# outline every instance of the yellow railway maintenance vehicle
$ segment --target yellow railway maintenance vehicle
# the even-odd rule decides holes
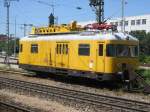
[[[51,73],[58,74],[64,74],[74,76],[93,78],[101,80],[113,80],[119,78],[128,79],[128,65],[132,66],[133,69],[136,69],[138,66],[138,53],[139,41],[134,37],[130,35],[125,33],[121,33],[113,31],[103,31],[92,29],[87,31],[75,32],[70,31],[66,32],[57,32],[57,31],[46,34],[36,34],[33,30],[32,35],[30,35],[20,39],[19,66],[24,69],[36,72],[36,73],[41,72]]]

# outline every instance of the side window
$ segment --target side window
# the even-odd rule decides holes
[[[131,25],[135,25],[135,20],[131,20]]]
[[[107,56],[113,56],[111,57],[116,56],[116,49],[115,45],[107,45],[106,52],[107,52]]]
[[[103,56],[103,44],[99,44],[99,56]]]
[[[20,52],[24,51],[23,50],[23,46],[24,45],[20,44],[19,49]]]
[[[60,53],[59,52],[59,45],[57,44],[56,50],[56,54]]]
[[[142,19],[142,24],[145,25],[147,21],[146,19]]]
[[[68,54],[68,44],[66,44],[66,52],[64,53]]]
[[[68,54],[68,44],[57,44],[56,49],[56,54]]]
[[[62,54],[65,54],[65,49],[66,51],[65,47],[66,49],[65,44],[63,44],[62,49]]]
[[[140,20],[136,20],[136,25],[140,25],[141,24],[141,20],[139,19]]]
[[[32,44],[31,47],[31,53],[38,53],[38,44]]]
[[[62,46],[63,45],[59,44],[59,54],[63,53],[62,52]]]
[[[78,53],[78,55],[87,56],[91,55],[90,54],[90,45],[88,44],[79,44]]]

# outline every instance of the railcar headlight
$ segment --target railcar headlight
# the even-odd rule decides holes
[[[123,72],[119,72],[116,74],[121,75],[123,74]]]

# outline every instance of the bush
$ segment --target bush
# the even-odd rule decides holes
[[[140,49],[140,53],[141,55],[145,55],[150,56],[150,33],[146,33],[145,31],[133,31],[131,32],[130,33],[130,34],[138,39],[139,39]]]
[[[143,72],[143,76],[146,78],[150,79],[150,70],[146,70]]]
[[[150,70],[147,70],[142,69],[135,71],[138,73],[143,77],[144,77],[145,81],[150,84]]]
[[[150,56],[142,55],[139,56],[139,61],[142,63],[150,63]]]

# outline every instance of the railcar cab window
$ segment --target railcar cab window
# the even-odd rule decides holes
[[[107,56],[113,57],[117,56],[115,57],[137,57],[138,55],[138,46],[134,45],[107,45]]]
[[[117,45],[116,49],[117,47],[117,56],[120,57],[137,57],[138,55],[138,46],[132,45]]]
[[[117,47],[117,52],[116,52],[118,57],[128,57],[129,55],[129,50],[128,46],[122,45],[117,45],[116,49]]]
[[[106,50],[107,50],[106,54],[108,55],[106,56],[112,57],[116,56],[116,46],[114,45],[109,44],[108,46],[107,44]]]
[[[31,44],[31,53],[38,53],[38,44]]]
[[[20,44],[19,49],[20,52],[24,51],[23,50],[23,46],[24,45]]]
[[[85,56],[89,56],[90,54],[90,45],[88,44],[79,44],[78,53],[78,55]]]
[[[129,46],[130,50],[131,57],[137,57],[139,55],[138,50],[139,52],[138,47],[139,46]]]

